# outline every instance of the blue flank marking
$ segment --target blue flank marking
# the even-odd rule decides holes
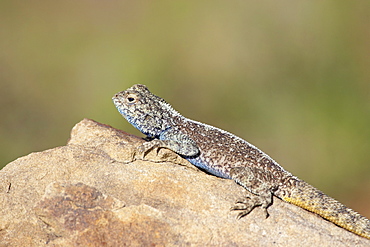
[[[200,156],[196,157],[183,157],[195,166],[199,167],[200,169],[204,170],[209,173],[218,177],[224,178],[226,179],[230,179],[232,178],[228,175],[220,171],[213,168],[212,167],[211,165],[204,162]]]

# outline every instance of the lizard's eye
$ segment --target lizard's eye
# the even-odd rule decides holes
[[[131,104],[136,103],[137,99],[137,96],[133,94],[129,94],[128,96],[127,94],[126,100],[127,98],[127,102]]]

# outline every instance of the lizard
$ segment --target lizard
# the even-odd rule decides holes
[[[337,225],[360,236],[370,239],[370,223],[368,219],[295,176],[287,171],[268,155],[253,145],[241,138],[224,130],[184,117],[163,99],[151,93],[145,85],[137,84],[124,91],[115,94],[112,99],[114,104],[121,115],[131,124],[144,134],[150,140],[138,146],[138,152],[145,156],[150,150],[162,148],[170,149],[181,156],[200,169],[212,175],[227,179],[231,179],[251,193],[238,201],[231,209],[239,212],[237,218],[241,218],[247,215],[255,208],[260,206],[264,210],[266,217],[270,216],[267,210],[273,201],[273,196],[312,212]]]

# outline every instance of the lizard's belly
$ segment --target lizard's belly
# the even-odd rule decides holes
[[[220,165],[220,166],[213,164],[211,160],[208,161],[203,158],[199,157],[185,157],[188,161],[197,167],[209,173],[218,177],[229,179],[231,179],[231,178],[225,170],[225,167]]]

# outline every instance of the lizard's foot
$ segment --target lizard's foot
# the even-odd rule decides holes
[[[237,205],[232,208],[232,210],[241,210],[238,216],[239,219],[244,216],[248,214],[256,207],[260,206],[264,209],[266,214],[266,219],[269,215],[267,209],[272,203],[272,198],[274,189],[273,176],[274,175],[259,168],[253,167],[235,167],[230,169],[230,174],[231,178],[246,189],[252,193],[247,197],[237,201]]]
[[[145,142],[136,148],[134,155],[135,158],[143,160],[148,153],[154,149],[156,149],[158,155],[159,149],[163,147],[162,143],[163,142],[157,139],[154,139],[154,140],[146,142]]]
[[[239,219],[249,214],[255,208],[261,206],[264,210],[266,215],[266,219],[269,215],[267,209],[271,204],[271,200],[267,200],[263,196],[254,195],[250,196],[244,197],[236,201],[236,205],[231,208],[231,210],[237,210],[241,212],[237,215],[237,219]]]

